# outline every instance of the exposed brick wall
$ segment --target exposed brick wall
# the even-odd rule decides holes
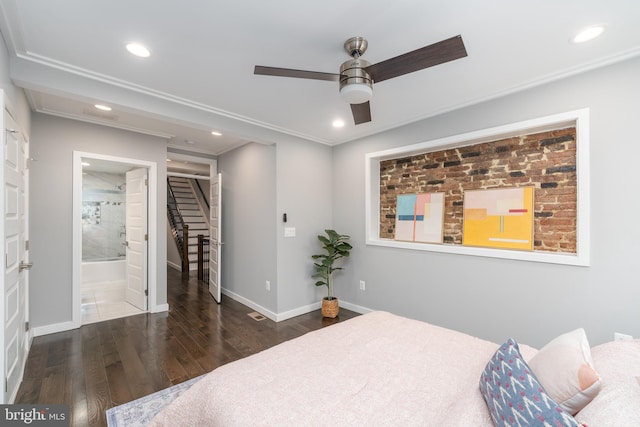
[[[380,237],[393,239],[395,231],[396,199],[399,194],[445,192],[444,244],[461,245],[463,228],[463,191],[470,190],[529,185],[535,186],[534,203],[534,251],[576,253],[576,220],[577,192],[576,163],[576,127],[563,129],[422,154],[398,159],[380,161]]]

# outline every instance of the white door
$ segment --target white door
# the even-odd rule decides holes
[[[5,270],[4,268],[3,304],[0,321],[3,325],[3,355],[0,359],[3,368],[2,372],[5,380],[5,386],[2,403],[10,402],[15,396],[22,377],[28,345],[26,330],[27,314],[28,270],[29,266],[27,244],[28,217],[27,213],[28,189],[28,170],[26,165],[28,157],[28,145],[25,136],[18,131],[19,127],[8,112],[4,110],[4,145],[2,162],[4,181],[3,199]]]
[[[126,173],[126,201],[125,205],[126,215],[126,241],[127,285],[125,292],[125,298],[128,303],[142,310],[147,311],[147,252],[148,248],[147,219],[148,203],[147,196],[147,168],[137,168]]]
[[[209,262],[209,291],[217,303],[221,303],[221,286],[220,282],[221,268],[220,264],[221,258],[221,204],[222,200],[221,195],[221,174],[217,174],[217,176],[212,178],[210,182],[210,235]]]

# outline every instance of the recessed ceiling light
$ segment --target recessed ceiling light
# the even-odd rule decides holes
[[[594,39],[598,37],[602,34],[604,30],[604,26],[599,25],[597,26],[588,27],[580,32],[574,37],[571,40],[572,43],[581,43],[589,41]]]
[[[340,119],[337,119],[333,121],[332,126],[335,128],[340,128],[344,127],[345,123],[344,121]]]
[[[102,104],[95,104],[94,107],[100,110],[107,111],[111,111],[112,109],[112,108],[106,105]]]
[[[172,160],[167,158],[166,160],[167,162],[171,162]]]
[[[81,165],[84,166],[91,166],[90,163],[86,162],[81,162]]]
[[[144,46],[140,44],[136,43],[129,43],[126,45],[126,49],[132,54],[139,57],[145,58],[150,56],[150,51]]]
[[[221,136],[222,134],[221,132],[217,131],[211,131],[211,134],[215,136]]]

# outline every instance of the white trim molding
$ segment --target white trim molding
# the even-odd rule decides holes
[[[492,128],[467,133],[397,148],[365,154],[365,205],[366,244],[394,248],[476,256],[580,266],[590,266],[590,223],[589,124],[589,108],[581,109]],[[552,252],[507,250],[473,247],[457,245],[404,242],[380,238],[379,228],[380,220],[380,161],[410,156],[416,154],[484,143],[511,137],[565,128],[571,126],[576,126],[577,222],[576,229],[577,244],[576,253],[558,253]]]
[[[37,327],[31,329],[33,337],[36,337],[55,333],[62,332],[77,328],[80,326],[75,324],[72,320],[71,322],[65,322],[54,324],[45,325]]]
[[[246,298],[238,294],[228,290],[222,287],[221,293],[236,301],[241,303],[247,306],[263,315],[269,319],[277,322],[285,319],[279,319],[278,314],[273,312]],[[303,312],[299,314],[304,314]]]
[[[277,313],[269,310],[238,294],[223,288],[222,288],[221,292],[228,297],[251,308],[271,320],[277,322],[283,321],[321,309],[321,301],[316,302],[308,305],[299,307],[285,312]],[[371,309],[340,300],[340,307],[356,312],[360,314],[364,314],[375,311]]]

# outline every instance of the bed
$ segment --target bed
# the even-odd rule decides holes
[[[383,312],[373,312],[312,332],[249,357],[224,365],[190,384],[186,391],[162,408],[148,426],[320,426],[324,425],[383,426],[464,426],[525,425],[520,417],[535,408],[556,404],[543,390],[530,368],[540,355],[540,374],[558,377],[557,369],[564,369],[572,379],[577,374],[560,363],[551,362],[552,372],[544,372],[543,356],[558,361],[558,351],[566,351],[566,339],[547,351],[547,345],[540,351],[511,339],[500,345],[452,330]],[[640,341],[612,342],[591,349],[585,345],[583,331],[576,350],[583,359],[580,376],[584,383],[583,367],[598,373],[570,399],[582,407],[575,415],[552,406],[553,419],[548,425],[620,426],[640,424]],[[535,395],[529,401],[524,388],[530,385]],[[512,375],[510,363],[523,371]],[[511,395],[522,401],[510,402]],[[504,374],[508,381],[497,378]]]

